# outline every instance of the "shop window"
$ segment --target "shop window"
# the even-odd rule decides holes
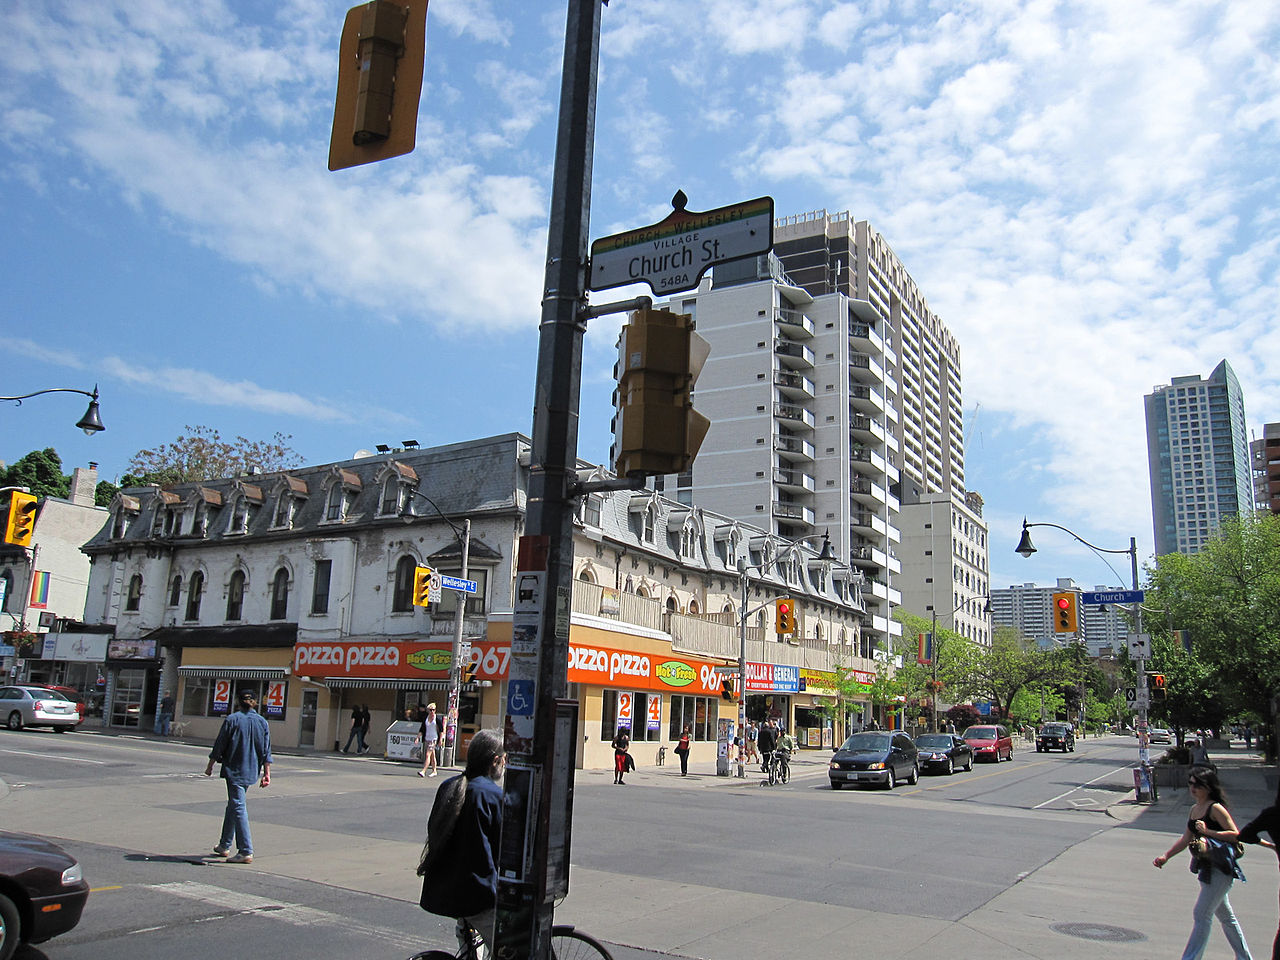
[[[139,610],[143,580],[141,574],[136,574],[131,577],[127,594],[125,607],[126,611],[135,612]]]
[[[269,618],[273,620],[286,620],[289,592],[289,574],[287,568],[281,567],[277,572],[273,580],[271,605]]]
[[[226,614],[226,621],[238,621],[242,619],[244,590],[246,577],[244,571],[238,569],[232,573],[228,586],[228,594]]]
[[[190,621],[195,621],[199,619],[200,607],[204,582],[203,572],[197,571],[191,574],[185,620]]]
[[[184,679],[181,713],[182,717],[200,717],[209,716],[212,698],[213,679],[189,678]]]
[[[632,742],[659,741],[663,739],[663,732],[661,728],[661,695],[656,693],[648,693],[636,692],[634,696],[634,706],[632,726]]]
[[[673,695],[670,704],[668,731],[668,740],[680,740],[684,726],[688,725],[691,729],[695,742],[715,739],[714,720],[716,713],[715,702],[711,698]]]
[[[605,742],[612,741],[620,725],[629,727],[632,742],[658,741],[662,739],[662,732],[659,725],[650,730],[648,719],[652,708],[654,717],[660,717],[661,695],[606,689],[602,691],[602,708],[600,734],[601,740]],[[619,720],[619,712],[630,711],[630,719]]]
[[[392,607],[392,612],[411,612],[413,608],[413,595],[414,573],[416,566],[416,559],[409,554],[401,557],[396,565]]]

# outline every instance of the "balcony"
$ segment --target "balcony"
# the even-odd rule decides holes
[[[789,492],[795,493],[799,492],[811,494],[815,492],[815,480],[813,476],[798,470],[788,468],[780,465],[773,470],[773,482]]]
[[[878,477],[885,475],[887,471],[887,464],[883,456],[873,448],[856,444],[850,447],[849,457],[851,470],[856,473],[867,474]]]
[[[851,348],[849,353],[851,384],[881,383],[885,381],[886,377],[883,367],[869,355],[860,352]]]
[[[789,522],[806,524],[811,527],[815,525],[815,515],[812,508],[794,502],[784,501],[774,501],[772,505],[773,509],[773,514],[776,519],[785,520]]]
[[[788,371],[780,370],[775,370],[773,382],[783,396],[795,400],[812,400],[817,392],[813,381],[802,375]]]
[[[850,340],[857,346],[869,353],[882,353],[884,348],[884,340],[875,328],[863,323],[853,323],[850,328]]]
[[[883,396],[879,391],[867,385],[855,383],[850,384],[850,408],[865,414],[873,415],[885,412],[885,404]]]
[[[774,435],[774,450],[784,459],[792,461],[814,461],[816,452],[812,443],[797,437],[778,435]]]
[[[850,525],[860,534],[865,536],[873,532],[881,537],[887,536],[888,528],[886,522],[883,518],[868,511],[854,510],[850,517]]]
[[[811,430],[815,428],[816,422],[813,413],[804,407],[788,404],[774,403],[774,417],[786,421],[792,428],[803,427]]]
[[[883,427],[880,423],[868,416],[851,410],[851,418],[850,423],[851,431],[855,438],[865,443],[884,443],[887,438]]]
[[[888,496],[886,490],[866,477],[853,477],[850,483],[850,491],[854,501],[874,509],[879,506],[887,505]]]
[[[815,354],[809,347],[788,339],[777,338],[774,345],[775,351],[781,365],[790,370],[801,369],[812,369],[815,364]]]
[[[777,322],[782,333],[789,337],[807,339],[815,336],[816,330],[814,321],[798,310],[782,308],[778,310]]]

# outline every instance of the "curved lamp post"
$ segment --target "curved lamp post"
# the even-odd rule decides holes
[[[452,766],[456,760],[458,715],[460,699],[461,673],[460,653],[464,626],[464,614],[465,598],[459,595],[456,602],[454,618],[454,632],[449,673],[449,696],[446,714],[446,728],[441,760],[443,766]],[[439,517],[446,522],[459,542],[461,551],[461,579],[468,579],[469,548],[471,525],[470,517],[465,519],[461,528],[450,519],[428,495],[411,489],[411,495],[427,501]],[[407,503],[401,517],[407,521],[414,517]]]
[[[1099,547],[1087,541],[1071,530],[1061,525],[1046,522],[1030,523],[1024,518],[1021,539],[1014,551],[1028,559],[1036,550],[1029,533],[1029,528],[1039,526],[1051,527],[1065,532],[1090,549],[1098,553],[1129,554],[1131,563],[1132,590],[1139,591],[1136,538],[1130,537],[1128,549],[1110,549]],[[1138,723],[1139,765],[1150,777],[1148,745],[1146,741],[1148,700],[1145,657],[1137,657]],[[1135,604],[1135,634],[1141,634],[1141,604]]]
[[[23,400],[40,395],[57,392],[64,392],[77,393],[91,398],[88,408],[76,426],[81,429],[89,436],[106,430],[100,418],[97,384],[92,391],[85,391],[73,388],[52,388],[33,392],[25,395],[0,397],[0,401],[12,401],[20,406]]]

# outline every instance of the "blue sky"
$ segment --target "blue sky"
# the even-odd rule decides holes
[[[1267,2],[820,2],[816,0],[616,0],[604,10],[591,237],[659,221],[679,187],[694,211],[770,194],[780,215],[847,210],[883,232],[962,345],[969,485],[986,499],[994,587],[1070,576],[1087,585],[1128,581],[1126,557],[1112,561],[1119,576],[1064,534],[1037,530],[1038,555],[1028,562],[1013,554],[1022,517],[1059,523],[1104,547],[1124,548],[1134,535],[1145,558],[1152,542],[1141,396],[1176,375],[1206,374],[1225,356],[1241,378],[1250,428],[1280,417],[1280,229],[1276,157],[1280,128],[1280,6]],[[0,278],[2,394],[99,384],[107,433],[87,439],[72,426],[85,404],[66,394],[0,406],[0,458],[10,462],[34,448],[56,447],[68,468],[95,460],[108,480],[123,472],[131,455],[201,424],[255,439],[285,432],[308,463],[344,459],[359,449],[416,438],[423,446],[531,428],[538,316],[564,23],[563,3],[432,0],[417,151],[407,157],[331,174],[326,168],[339,32],[348,1],[166,0],[8,0],[0,15],[9,44],[0,64]],[[580,455],[607,459],[614,348],[619,318],[592,320],[584,354]]]

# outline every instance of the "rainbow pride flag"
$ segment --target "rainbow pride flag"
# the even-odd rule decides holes
[[[37,571],[33,574],[30,599],[28,606],[35,609],[43,609],[47,606],[51,576],[49,572]]]

